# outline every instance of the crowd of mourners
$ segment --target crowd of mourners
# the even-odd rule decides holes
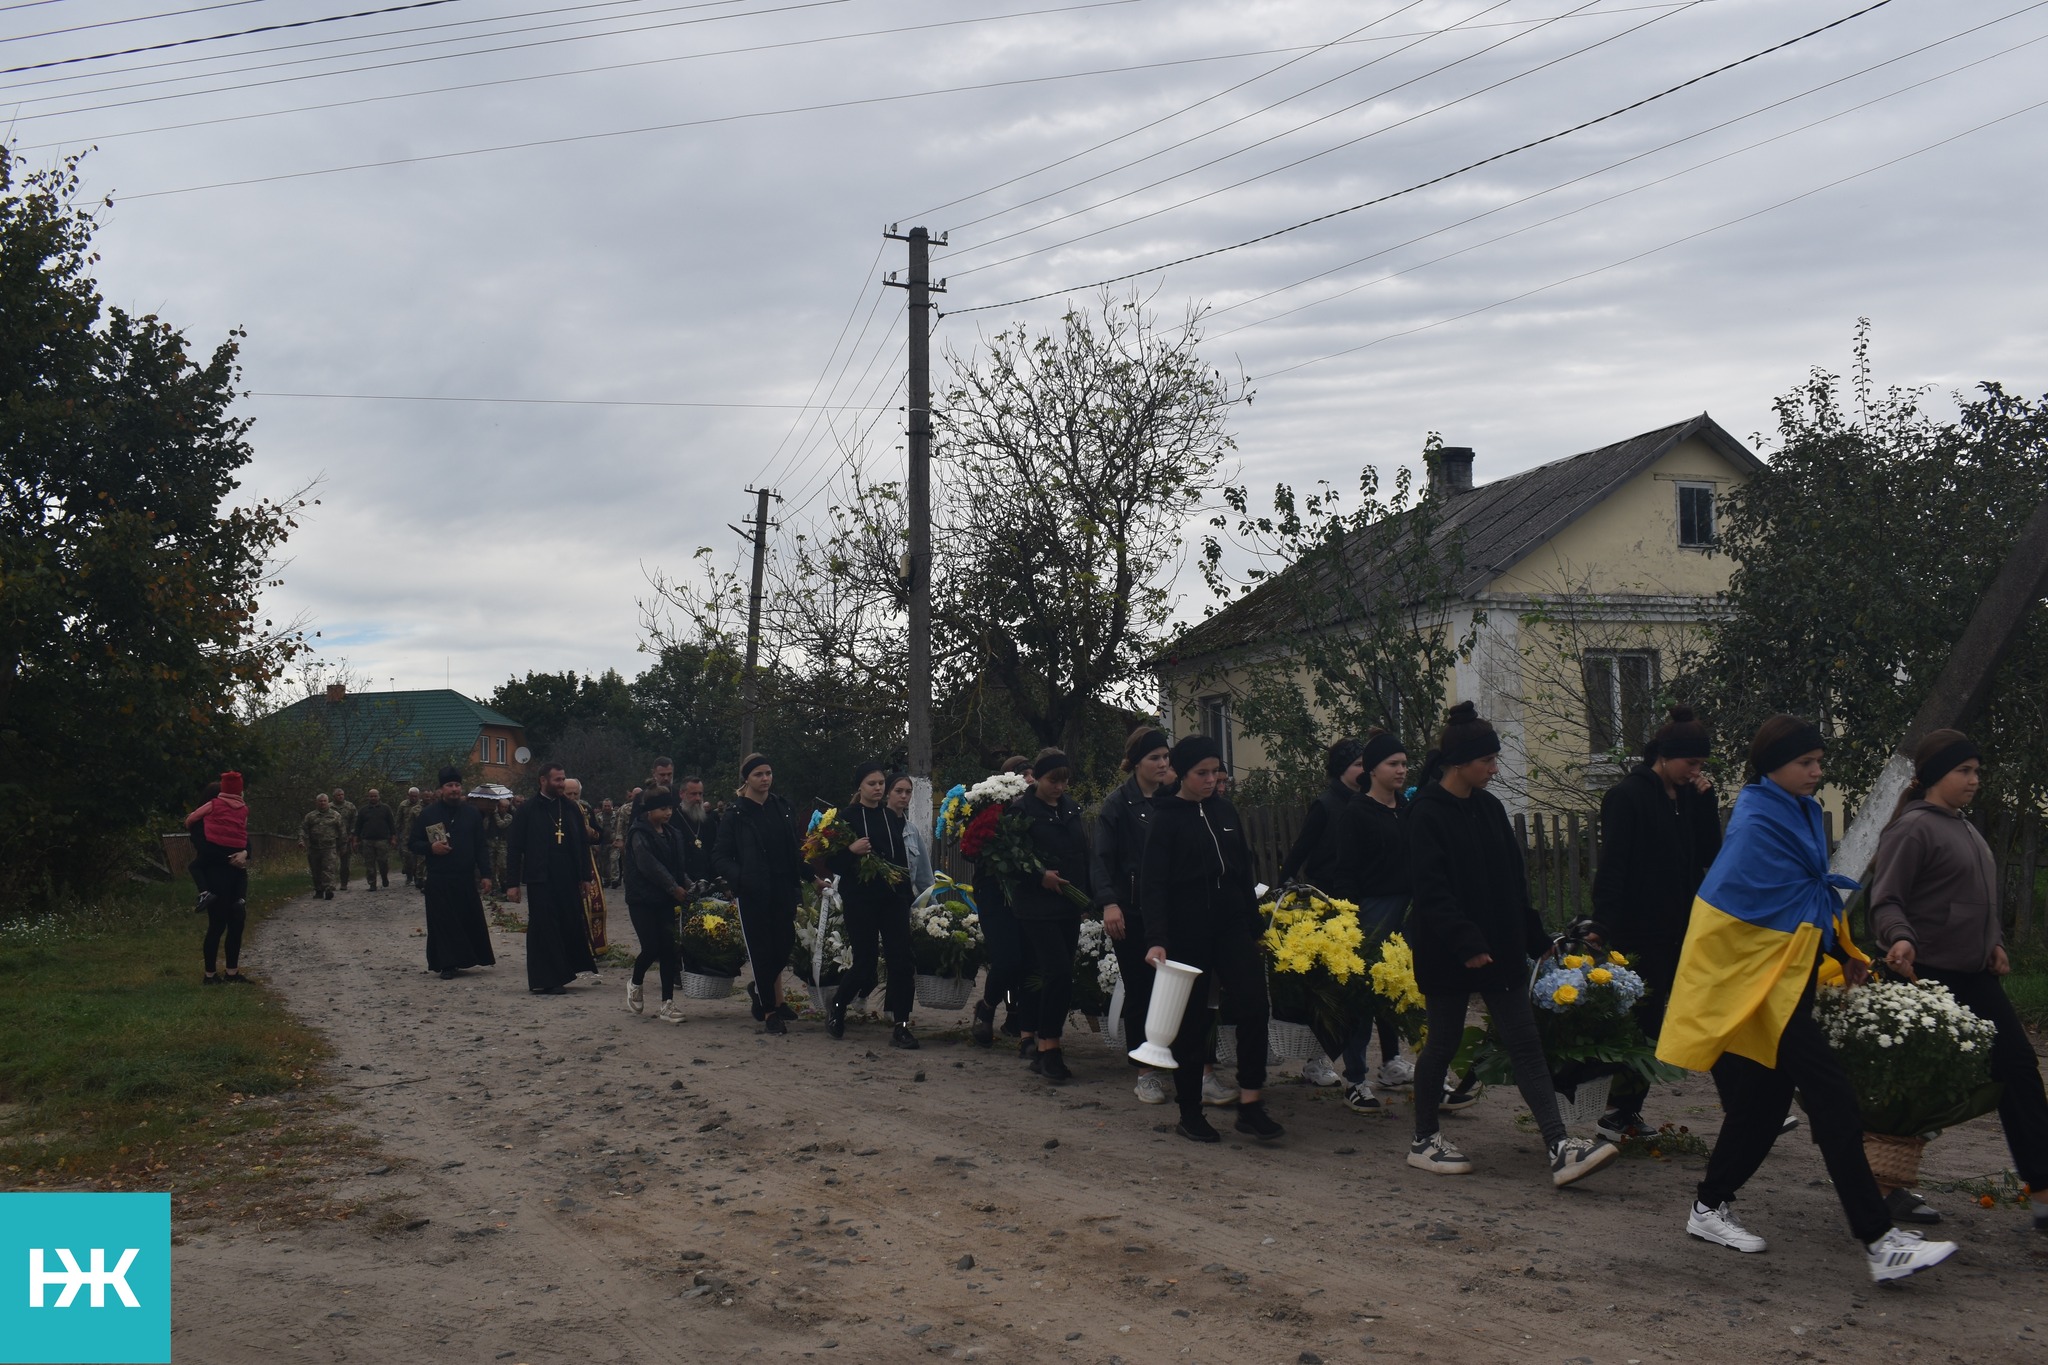
[[[1864,1153],[1857,1096],[1813,1016],[1816,984],[1825,971],[1860,986],[1876,971],[1938,981],[1996,1029],[1992,1077],[2004,1087],[1999,1115],[2038,1230],[2048,1234],[2048,1106],[2035,1053],[1999,979],[2008,971],[1990,848],[1964,814],[1981,785],[1982,755],[1960,732],[1938,730],[1919,746],[1915,777],[1879,844],[1869,914],[1882,959],[1874,965],[1848,935],[1819,801],[1826,745],[1817,726],[1784,714],[1765,722],[1748,747],[1746,780],[1724,825],[1706,765],[1711,736],[1690,710],[1677,706],[1603,801],[1588,940],[1626,955],[1649,987],[1636,1017],[1665,1060],[1710,1072],[1725,1116],[1685,1222],[1693,1238],[1748,1254],[1767,1245],[1736,1218],[1735,1199],[1795,1119],[1795,1093],[1874,1280],[1898,1279],[1943,1262],[1956,1248],[1903,1225],[1940,1219],[1911,1189],[1882,1195]],[[515,802],[476,803],[451,766],[434,792],[411,791],[394,813],[373,790],[357,808],[339,791],[319,798],[302,830],[317,895],[347,887],[352,853],[373,885],[389,885],[388,857],[425,896],[427,967],[446,978],[495,961],[483,898],[495,892],[525,909],[529,989],[561,996],[608,946],[604,888],[620,886],[638,947],[625,1005],[644,1014],[647,973],[658,972],[659,1020],[679,1021],[676,909],[715,881],[734,902],[752,969],[748,1004],[763,1032],[783,1035],[799,1017],[782,990],[806,884],[836,884],[852,966],[825,1003],[824,1032],[844,1038],[850,1008],[880,985],[894,1047],[915,1048],[910,911],[934,875],[928,833],[908,821],[911,779],[862,763],[841,816],[853,839],[820,862],[805,860],[805,823],[774,787],[771,761],[749,754],[722,809],[666,758],[626,801],[591,807],[558,764],[542,764],[535,793]],[[1121,970],[1123,1046],[1145,1044],[1154,977],[1166,960],[1201,973],[1170,1039],[1171,1073],[1137,1066],[1135,1099],[1177,1106],[1181,1138],[1218,1143],[1208,1111],[1232,1108],[1235,1131],[1268,1143],[1285,1135],[1266,1104],[1268,1007],[1262,893],[1217,742],[1146,726],[1128,737],[1121,783],[1089,814],[1069,794],[1075,766],[1056,749],[1004,765],[1026,781],[1006,811],[1027,823],[1036,876],[977,875],[972,892],[989,959],[970,1029],[978,1047],[1015,1046],[1019,1063],[1054,1085],[1074,1075],[1063,1047],[1082,920],[1098,918]],[[1451,1176],[1473,1170],[1440,1121],[1478,1101],[1483,1086],[1451,1072],[1475,997],[1508,1057],[1558,1187],[1596,1175],[1630,1136],[1654,1131],[1648,1086],[1624,1073],[1592,1138],[1566,1131],[1531,1003],[1530,972],[1555,946],[1529,895],[1522,846],[1491,786],[1499,770],[1500,736],[1469,702],[1454,706],[1422,763],[1391,733],[1338,740],[1327,752],[1328,785],[1309,808],[1280,877],[1354,904],[1367,942],[1404,935],[1429,1020],[1419,1055],[1405,1056],[1387,1011],[1367,1013],[1341,1033],[1321,1025],[1305,1081],[1338,1086],[1352,1111],[1384,1113],[1386,1090],[1413,1090],[1410,1167]],[[205,981],[237,982],[246,893],[247,814],[237,773],[188,819],[207,927]],[[1790,945],[1759,958],[1713,930],[1736,902]],[[1235,1024],[1235,1058],[1228,1077],[1216,1054],[1218,1008]],[[903,875],[852,876],[871,857]]]

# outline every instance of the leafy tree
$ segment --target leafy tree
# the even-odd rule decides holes
[[[235,702],[265,691],[302,646],[298,631],[263,619],[256,599],[302,500],[226,505],[251,458],[247,420],[230,416],[241,332],[196,359],[184,334],[162,320],[105,305],[92,280],[94,208],[81,201],[78,162],[24,175],[20,159],[0,150],[0,806],[10,813],[0,884],[84,890],[122,870],[122,844],[159,811],[181,810],[206,775],[244,751]]]
[[[486,703],[491,707],[520,721],[536,754],[544,757],[571,727],[632,729],[637,721],[636,703],[626,680],[615,670],[607,669],[602,674],[580,676],[573,670],[561,673],[529,673],[522,679],[507,679]]]

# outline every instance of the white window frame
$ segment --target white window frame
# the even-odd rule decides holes
[[[1652,649],[1600,649],[1586,651],[1582,656],[1582,676],[1586,690],[1588,754],[1595,763],[1607,761],[1615,752],[1636,753],[1656,724],[1656,697],[1661,684],[1661,659],[1659,651]],[[1644,734],[1631,736],[1627,729],[1627,717],[1624,711],[1622,662],[1625,658],[1646,660],[1648,676],[1642,716]],[[1597,659],[1607,665],[1607,695],[1602,701],[1608,727],[1612,732],[1614,742],[1604,748],[1597,743],[1591,666]]]
[[[1675,525],[1678,548],[1704,551],[1714,549],[1718,538],[1718,491],[1714,482],[1683,480],[1675,482]],[[1685,502],[1688,491],[1702,492],[1706,496],[1708,521],[1706,540],[1686,540],[1685,535]]]

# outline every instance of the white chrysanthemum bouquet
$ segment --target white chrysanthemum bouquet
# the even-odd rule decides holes
[[[1851,989],[1823,988],[1817,995],[1814,1014],[1856,1088],[1866,1130],[1895,1137],[1923,1137],[1991,1110],[1997,1103],[1998,1087],[1990,1081],[1990,1053],[1996,1027],[1957,1002],[1945,987],[1933,982],[1885,981]]]

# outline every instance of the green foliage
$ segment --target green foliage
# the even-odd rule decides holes
[[[606,669],[601,675],[580,677],[574,670],[563,673],[529,673],[522,679],[507,679],[488,700],[487,705],[522,722],[529,744],[540,756],[551,752],[554,745],[572,726],[632,728],[637,719],[635,698],[625,679],[616,670]]]
[[[1211,682],[1236,669],[1232,709],[1244,732],[1263,740],[1274,767],[1250,776],[1240,793],[1246,801],[1303,798],[1324,786],[1323,753],[1335,738],[1381,728],[1402,735],[1420,750],[1439,727],[1450,671],[1472,651],[1485,617],[1476,613],[1461,634],[1452,622],[1464,566],[1463,537],[1446,525],[1442,501],[1418,493],[1409,469],[1397,470],[1391,495],[1383,497],[1381,472],[1368,466],[1359,475],[1356,506],[1346,509],[1343,491],[1323,482],[1301,496],[1286,483],[1275,487],[1269,512],[1253,512],[1251,494],[1240,485],[1224,489],[1225,511],[1212,518],[1199,563],[1217,609],[1235,602],[1262,625],[1261,639],[1218,661]],[[1430,432],[1423,449],[1425,464],[1433,468],[1441,438]],[[1251,567],[1234,572],[1230,562],[1248,553]]]
[[[263,692],[302,645],[297,633],[262,618],[257,601],[272,556],[292,529],[300,500],[226,505],[251,458],[247,420],[231,417],[240,332],[195,359],[184,334],[159,319],[104,306],[91,277],[94,210],[79,201],[78,161],[20,177],[18,159],[0,149],[0,803],[10,813],[0,886],[93,887],[122,871],[124,842],[153,812],[172,809],[243,749],[236,702]]]
[[[1678,689],[1699,697],[1735,767],[1758,723],[1780,709],[1815,719],[1830,736],[1829,779],[1856,795],[1867,790],[1926,696],[2021,527],[2048,488],[2048,400],[2033,404],[1987,382],[1944,424],[1920,411],[1918,391],[1876,392],[1870,375],[1867,321],[1859,324],[1850,390],[1845,399],[1840,376],[1820,370],[1777,401],[1780,446],[1767,469],[1724,499],[1720,550],[1736,560],[1725,618],[1715,627],[1696,686]],[[2032,808],[2048,788],[2048,609],[2036,607],[1996,678],[1985,713],[1964,723],[1991,757],[1981,806]]]

